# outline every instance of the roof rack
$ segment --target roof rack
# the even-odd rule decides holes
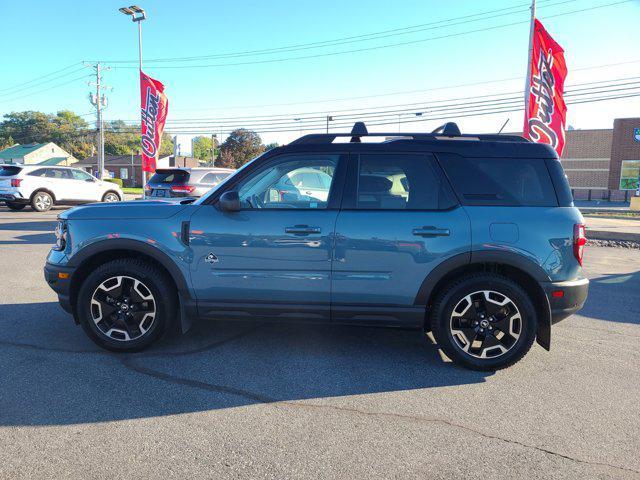
[[[528,140],[520,136],[514,135],[490,134],[462,134],[456,123],[452,122],[447,122],[430,133],[369,133],[367,128],[364,122],[356,122],[353,127],[350,133],[309,134],[299,138],[289,144],[294,145],[327,144],[333,143],[336,138],[343,137],[351,137],[350,143],[360,143],[362,137],[399,137],[402,139],[410,139],[418,141],[451,140],[461,139],[464,140],[477,140],[503,142],[528,142]]]

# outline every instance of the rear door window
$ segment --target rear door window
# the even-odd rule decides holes
[[[558,200],[544,159],[516,158],[468,158],[453,154],[438,154],[440,162],[464,205],[529,206],[558,206]]]
[[[360,156],[358,169],[356,203],[355,208],[360,209],[385,210],[438,210],[450,208],[456,203],[445,180],[437,169],[432,155],[414,154],[369,154]]]

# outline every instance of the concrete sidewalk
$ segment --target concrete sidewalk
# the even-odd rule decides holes
[[[620,219],[592,217],[585,217],[585,221],[587,226],[587,237],[591,239],[602,240],[620,240],[640,243],[640,219]]]

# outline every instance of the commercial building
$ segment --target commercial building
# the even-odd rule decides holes
[[[640,118],[614,119],[613,129],[585,130],[567,130],[566,135],[566,145],[561,160],[576,199],[598,199],[627,200],[638,187],[638,178],[640,174]]]
[[[77,159],[53,142],[45,143],[32,143],[23,145],[19,144],[12,146],[0,151],[0,164],[49,165],[70,165],[76,163]]]
[[[142,186],[142,178],[141,155],[105,155],[104,163],[105,171],[105,176],[122,179],[124,187],[138,187]],[[184,167],[197,167],[200,165],[198,159],[192,157],[176,156],[171,155],[159,158],[157,162],[157,168]],[[98,173],[98,163],[97,156],[91,156],[75,164],[74,166],[83,169],[96,177]]]

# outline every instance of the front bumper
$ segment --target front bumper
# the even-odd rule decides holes
[[[544,289],[548,299],[551,311],[551,323],[554,324],[566,318],[580,310],[584,305],[588,295],[589,279],[583,279],[561,282],[550,282],[543,284]]]
[[[71,279],[74,269],[73,267],[65,267],[47,263],[44,268],[44,275],[45,279],[51,288],[57,293],[60,304],[64,310],[70,313],[73,313],[70,297],[70,287]]]

